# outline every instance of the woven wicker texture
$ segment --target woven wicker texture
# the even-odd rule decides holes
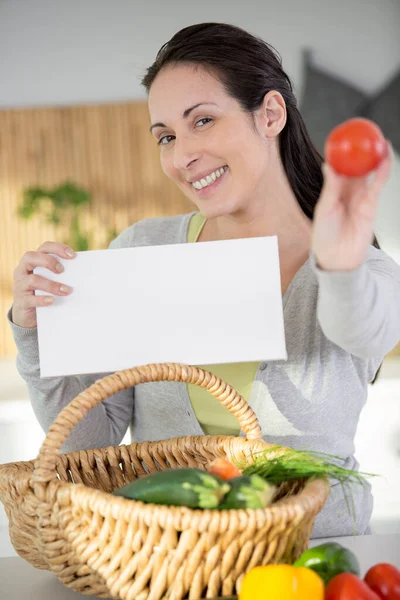
[[[53,571],[63,584],[83,594],[128,600],[195,599],[228,596],[238,592],[244,574],[254,566],[278,562],[291,563],[306,549],[315,517],[322,508],[329,494],[329,484],[324,480],[280,485],[275,503],[265,509],[231,510],[204,510],[146,504],[111,495],[114,489],[150,472],[179,467],[204,467],[218,457],[251,462],[253,454],[269,447],[261,438],[261,432],[256,416],[245,400],[231,386],[202,369],[178,364],[157,364],[124,370],[99,380],[80,394],[64,408],[50,428],[35,461],[0,465],[0,497],[9,519],[10,537],[16,551],[34,566]],[[236,417],[246,437],[196,436],[59,454],[60,450],[73,428],[95,406],[118,391],[151,381],[180,381],[203,386]]]

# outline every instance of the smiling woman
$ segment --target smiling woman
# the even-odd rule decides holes
[[[191,56],[178,64],[168,62],[162,66],[150,86],[148,74],[144,81],[149,91],[149,109],[153,123],[151,130],[160,147],[161,164],[164,171],[196,205],[208,220],[202,239],[205,239],[206,231],[215,239],[221,237],[215,230],[211,232],[211,218],[222,217],[218,223],[225,229],[229,225],[224,216],[235,214],[240,220],[240,224],[230,223],[229,237],[243,237],[243,225],[248,228],[250,233],[262,235],[267,232],[266,222],[272,229],[272,218],[276,222],[286,212],[285,223],[291,222],[298,233],[298,242],[302,238],[303,251],[309,224],[307,216],[311,216],[313,201],[307,188],[307,198],[298,191],[300,198],[309,204],[308,215],[301,210],[280,161],[279,137],[287,122],[286,104],[281,91],[269,90],[257,110],[249,110],[231,93],[227,93],[226,86],[212,69],[190,63]],[[314,169],[322,187],[321,161],[308,139],[310,154],[308,168]],[[280,206],[274,206],[272,197],[270,202],[266,201],[273,189],[280,198]],[[240,74],[235,69],[235,80]]]
[[[237,27],[219,23],[203,23],[180,30],[160,50],[142,81],[149,95],[150,130],[159,146],[162,170],[194,204],[196,210],[190,214],[140,221],[123,232],[111,243],[111,248],[210,241],[261,236],[278,236],[287,361],[230,365],[208,365],[208,369],[235,387],[251,405],[259,420],[265,441],[290,447],[307,449],[343,457],[345,468],[358,468],[354,453],[354,440],[361,411],[367,398],[367,389],[384,357],[400,339],[400,267],[378,247],[373,231],[381,190],[390,175],[391,157],[389,150],[372,178],[347,179],[336,175],[313,147],[300,114],[292,86],[276,51],[262,40]],[[148,384],[117,393],[95,409],[76,427],[63,450],[73,450],[119,444],[130,424],[133,441],[161,440],[188,435],[240,433],[226,410],[197,387],[166,383]],[[36,252],[26,253],[15,271],[14,302],[9,318],[19,352],[17,367],[28,385],[35,414],[46,431],[67,402],[99,377],[95,375],[40,380],[35,307],[44,306],[48,295],[34,295],[36,289],[57,295],[70,294],[33,275],[35,266],[46,266],[57,273],[58,257],[71,259],[70,248],[49,241]],[[348,511],[342,488],[333,482],[330,498],[315,521],[312,537],[345,535],[368,532],[373,500],[368,484],[352,492],[356,521]],[[259,256],[258,277],[269,276],[263,256]],[[237,282],[252,294],[251,281]]]

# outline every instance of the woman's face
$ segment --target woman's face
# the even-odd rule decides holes
[[[261,135],[254,127],[251,115],[243,111],[238,102],[227,94],[219,81],[202,68],[189,65],[179,65],[165,68],[157,75],[149,94],[149,108],[152,126],[151,130],[160,147],[161,164],[164,172],[198,208],[200,212],[209,218],[242,212],[253,198],[264,195],[272,140]]]

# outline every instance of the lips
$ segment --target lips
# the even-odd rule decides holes
[[[212,178],[210,183],[206,182],[204,186],[200,179],[200,183],[196,182],[192,183],[191,186],[196,195],[196,196],[205,198],[213,194],[215,190],[217,190],[218,186],[222,185],[225,180],[229,170],[227,166],[222,172],[222,176],[216,177],[215,182]]]
[[[226,165],[201,176],[199,175],[191,181],[192,186],[197,190],[200,190],[210,186],[223,176],[228,169]]]

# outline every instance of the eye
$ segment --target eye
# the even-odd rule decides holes
[[[199,123],[207,124],[212,121],[212,118],[206,117],[207,118],[203,118],[197,121],[195,125],[196,125],[197,128],[199,125]],[[200,125],[200,127],[202,126],[204,125]]]
[[[165,135],[160,138],[157,143],[159,145],[168,145],[170,142],[174,137],[175,136],[169,135]]]

